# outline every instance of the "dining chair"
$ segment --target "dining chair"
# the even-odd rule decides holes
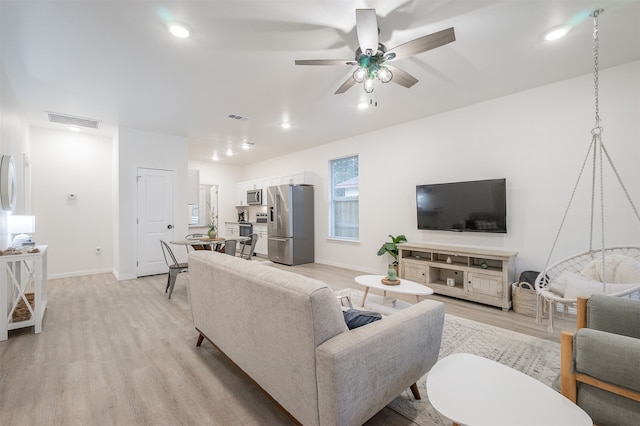
[[[165,289],[165,293],[169,292],[168,293],[168,298],[171,299],[171,295],[173,291],[178,274],[182,272],[188,272],[188,263],[185,262],[183,263],[178,262],[169,245],[165,241],[161,240],[160,241],[164,259],[166,263],[169,268],[169,272],[168,276],[167,285]]]
[[[225,239],[224,248],[224,253],[235,257],[236,253],[237,240],[229,239]]]
[[[251,239],[247,243],[242,245],[240,253],[240,257],[246,260],[252,260],[255,251],[255,247],[259,236],[256,232],[250,235]]]

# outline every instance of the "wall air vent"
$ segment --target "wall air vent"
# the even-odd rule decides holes
[[[246,121],[249,119],[247,118],[239,115],[233,114],[229,114],[228,117],[229,118],[240,121]]]
[[[47,112],[49,122],[57,123],[71,126],[75,126],[96,129],[98,129],[100,122],[99,120],[92,119],[79,117],[56,113],[51,112]]]

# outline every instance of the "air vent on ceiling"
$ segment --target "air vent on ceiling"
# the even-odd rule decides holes
[[[57,113],[47,112],[48,118],[50,122],[74,126],[96,129],[99,127],[100,121],[93,119],[79,117],[67,115]]]
[[[235,120],[242,121],[246,121],[249,119],[247,118],[239,115],[233,114],[229,114],[228,117]]]

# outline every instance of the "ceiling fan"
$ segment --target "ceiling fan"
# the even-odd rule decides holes
[[[295,60],[295,65],[340,65],[359,66],[351,76],[336,90],[335,94],[344,93],[356,83],[363,83],[364,91],[370,94],[374,89],[376,78],[383,83],[392,81],[404,87],[409,88],[419,81],[416,78],[404,71],[387,63],[395,60],[415,55],[444,45],[456,40],[453,27],[412,40],[388,50],[384,44],[378,42],[379,31],[375,9],[356,9],[356,28],[359,46],[355,53],[355,60],[324,59],[310,60]]]

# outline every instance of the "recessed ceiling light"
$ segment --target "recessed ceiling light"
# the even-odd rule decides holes
[[[175,36],[181,38],[186,38],[190,36],[190,32],[187,26],[176,22],[172,22],[168,24],[168,28],[171,33]]]
[[[226,151],[226,155],[229,156],[233,156],[234,154],[232,150],[233,149],[229,149]]]
[[[288,122],[282,122],[281,124],[281,128],[285,129],[289,129],[291,126],[292,125]]]
[[[551,41],[559,39],[563,37],[568,33],[569,29],[565,27],[561,27],[563,28],[557,28],[547,33],[544,38],[548,41]]]
[[[244,150],[248,150],[250,147],[250,145],[246,142],[242,144],[242,149]]]
[[[365,101],[358,103],[357,106],[358,109],[367,109],[369,107],[370,103],[366,101]]]

